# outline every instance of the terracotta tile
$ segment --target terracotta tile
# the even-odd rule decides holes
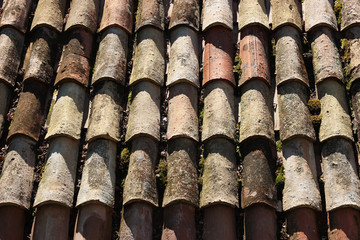
[[[253,79],[245,84],[241,89],[241,95],[239,116],[240,126],[240,142],[246,141],[244,140],[255,137],[265,138],[271,141],[274,141],[273,118],[273,105],[270,90],[268,86],[263,80]]]
[[[83,114],[85,110],[86,89],[78,84],[70,82],[62,84],[59,90],[57,98],[50,117],[50,122],[49,126],[48,131],[45,137],[48,139],[58,136],[66,136],[75,140],[79,140],[83,121]]]
[[[329,240],[333,240],[344,239],[354,240],[359,239],[360,233],[359,231],[360,227],[359,223],[360,221],[360,215],[359,210],[351,208],[340,208],[329,212],[330,230],[328,237],[329,237]]]
[[[233,42],[233,36],[231,31],[221,26],[217,26],[213,27],[206,32],[205,38],[205,42],[203,70],[203,85],[206,85],[208,82],[221,79],[221,80],[228,81],[231,85],[236,85],[233,72],[233,53],[234,49]]]
[[[284,211],[287,211],[301,207],[311,208],[315,210],[321,211],[321,198],[318,184],[314,149],[312,141],[298,137],[283,142],[282,149],[285,160],[283,164],[285,168],[285,184],[283,192],[283,207]],[[296,212],[294,222],[296,228]],[[300,210],[299,215],[302,216]],[[300,220],[299,224],[301,224]]]
[[[234,97],[234,91],[233,86],[229,85],[227,81],[212,81],[205,87],[204,104],[203,124],[202,129],[202,134],[201,139],[203,142],[216,137],[222,137],[227,138],[230,140],[235,140],[235,128],[236,126],[234,112],[235,111],[234,106],[235,102]]]
[[[136,32],[141,28],[147,26],[152,26],[159,29],[163,31],[164,29],[164,8],[163,1],[155,0],[140,0],[138,4],[138,12],[137,14],[135,28],[135,32]]]
[[[8,1],[4,1],[4,3],[2,7],[2,11],[0,23],[0,28],[9,25],[24,33],[26,32],[26,26],[28,22],[28,17],[32,3],[32,0],[10,0]]]
[[[10,85],[10,86],[14,86],[18,71],[21,59],[22,52],[24,40],[24,35],[20,32],[10,27],[0,29],[0,81]]]
[[[199,0],[175,0],[170,20],[169,29],[172,29],[180,25],[184,25],[184,26],[193,28],[195,31],[199,31],[200,13]]]
[[[360,191],[359,187],[360,181],[358,177],[358,173],[354,154],[353,143],[346,139],[337,137],[330,139],[323,143],[321,151],[322,152],[323,172],[325,187],[326,210],[331,211],[337,208],[351,207],[360,208]]]
[[[126,31],[128,34],[132,34],[133,24],[133,11],[134,7],[133,4],[133,0],[107,0],[106,2],[105,0],[104,8],[101,21],[100,26],[98,30],[100,32],[104,30],[109,27],[119,27]]]
[[[346,1],[342,1],[341,16],[341,31],[343,31],[352,27],[360,24],[360,4],[358,1],[354,0],[350,0]]]
[[[203,239],[210,240],[225,239],[229,240],[233,240],[237,239],[236,236],[236,225],[235,208],[225,205],[218,204],[216,205],[210,206],[204,209],[204,220]]]
[[[97,31],[98,21],[98,17],[100,5],[100,0],[73,0],[71,1],[70,10],[71,8],[64,30],[67,31],[71,28],[73,28],[78,27],[83,28],[92,33],[94,33]]]
[[[182,203],[175,203],[171,205],[164,208],[164,222],[162,234],[161,240],[194,240],[196,239],[195,212],[195,207],[193,206]]]
[[[13,240],[23,239],[25,223],[25,214],[24,209],[20,208],[16,206],[3,206],[1,207],[0,208],[0,226],[1,224],[0,233],[0,239]]]
[[[316,137],[313,125],[311,121],[310,114],[307,104],[309,96],[307,88],[302,84],[296,81],[292,82],[288,82],[278,87],[278,97],[279,105],[278,103],[280,122],[280,139],[283,141],[295,137],[301,137],[306,138],[312,141],[316,141]]]
[[[278,86],[288,81],[298,81],[309,87],[309,83],[308,76],[302,55],[302,41],[298,30],[291,26],[282,26],[276,33],[276,81]]]
[[[178,218],[171,218],[171,213],[179,214],[180,209],[184,209],[185,212],[193,211],[193,208],[198,206],[199,201],[198,182],[196,157],[197,155],[197,143],[191,139],[183,138],[177,138],[168,142],[167,172],[167,184],[165,190],[163,202],[163,207],[167,207],[169,215],[167,220],[171,226],[169,226],[170,229],[166,236],[172,236],[172,229],[177,226],[173,226],[173,221],[177,221]],[[193,207],[186,207],[189,203]],[[180,231],[181,228],[173,231]],[[182,216],[179,216],[181,222]]]
[[[359,52],[360,44],[360,28],[356,26],[352,27],[346,31],[345,38],[347,38],[349,42],[349,52],[350,60],[348,64],[347,69],[350,73],[350,82],[347,84],[351,86],[351,84],[360,79],[360,50]]]
[[[116,142],[120,141],[120,125],[122,117],[122,111],[121,100],[124,96],[123,89],[116,84],[112,81],[105,81],[94,91],[95,95],[92,101],[91,111],[87,133],[86,137],[86,141],[92,141],[99,138],[108,139]]]
[[[66,35],[66,42],[64,45],[62,54],[66,56],[66,55],[73,54],[79,55],[90,59],[91,57],[92,48],[93,40],[93,35],[86,31],[86,30],[79,28],[81,29],[75,29],[71,31],[69,31]]]
[[[272,28],[273,30],[280,29],[284,26],[289,25],[296,28],[296,30],[301,32],[302,30],[302,19],[301,15],[302,11],[301,2],[297,0],[286,0],[284,1],[278,0],[274,1],[271,1],[272,11]]]
[[[260,240],[265,239],[270,240],[274,240],[278,239],[277,236],[276,225],[277,223],[275,210],[266,205],[262,204],[258,204],[251,207],[245,209],[245,236],[247,240]]]
[[[31,27],[31,31],[35,29],[36,28],[40,28],[44,26],[52,28],[58,32],[62,32],[64,21],[64,17],[66,4],[66,0],[39,0],[32,23]]]
[[[232,0],[206,0],[203,5],[202,20],[202,31],[205,32],[211,28],[215,26],[220,26],[228,29],[231,30],[233,29]]]
[[[156,184],[156,179],[154,171],[155,164],[157,156],[157,144],[152,138],[146,137],[136,137],[132,142],[132,146],[128,173],[124,184],[123,199],[123,206],[130,205],[131,209],[131,203],[136,202],[140,202],[150,204],[154,206],[158,206],[158,198]]]
[[[5,159],[1,177],[0,178],[0,205],[13,205],[23,208],[29,209],[33,185],[34,169],[36,158],[34,150],[35,148],[36,142],[24,136],[17,136],[11,140]]]
[[[293,210],[286,213],[287,225],[287,229],[289,236],[290,234],[290,239],[297,240],[309,240],[307,239],[319,240],[320,238],[316,213],[312,208],[301,207]]]
[[[259,25],[267,29],[269,29],[269,20],[268,18],[266,4],[265,0],[259,0],[255,1],[251,0],[242,0],[239,4],[238,22],[239,26],[238,24],[239,31],[242,31],[242,29],[251,25]]]
[[[116,176],[115,178],[116,162],[116,143],[110,140],[98,139],[89,143],[85,163],[82,174],[80,188],[77,199],[76,206],[80,206],[85,212],[92,211],[93,208],[88,209],[86,206],[93,202],[101,203],[111,208],[114,207],[115,195],[115,184]],[[102,212],[105,207],[99,207]],[[80,224],[86,224],[85,220]],[[98,209],[95,205],[94,209]],[[85,219],[86,217],[88,213],[86,213]],[[80,214],[81,216],[81,209]]]
[[[123,85],[125,85],[126,71],[127,64],[128,44],[128,37],[125,31],[117,27],[108,27],[103,33],[102,39],[100,43],[96,58],[92,80],[92,84],[97,84],[102,81],[111,80]]]
[[[168,140],[175,138],[182,137],[190,138],[196,141],[200,140],[199,139],[198,118],[197,100],[198,96],[197,89],[192,85],[185,83],[180,83],[173,86],[169,89],[168,118],[167,135]]]
[[[349,113],[348,101],[346,97],[345,87],[335,79],[329,79],[319,84],[318,85],[318,95],[321,102],[321,113],[322,117],[319,134],[319,138],[320,142],[324,142],[324,141],[334,137],[342,137],[347,139],[353,142],[353,135],[350,116]]]
[[[359,129],[360,125],[360,103],[360,82],[355,82],[352,86],[351,92],[352,96],[351,103],[352,101],[353,111],[354,117],[353,126],[355,129]],[[358,132],[357,130],[357,135],[359,139],[360,133],[359,130]]]
[[[75,225],[76,226],[74,236],[74,240],[97,239],[111,239],[112,209],[105,205],[97,203],[91,203],[80,207],[77,217]]]
[[[167,81],[166,84],[168,86],[182,82],[187,82],[197,87],[201,86],[200,85],[199,80],[199,48],[198,33],[191,28],[184,26],[179,26],[171,31],[170,35],[171,37],[171,43],[169,64]]]
[[[135,49],[135,53],[133,63],[133,67],[131,75],[129,84],[131,85],[139,81],[145,80],[149,80],[158,85],[162,87],[164,83],[165,65],[165,53],[164,36],[163,32],[155,28],[147,27],[138,32],[137,37],[137,43]]]
[[[252,138],[241,144],[241,151],[243,158],[243,186],[241,196],[241,204],[242,208],[247,208],[256,204],[264,204],[275,209],[277,208],[277,198],[274,177],[275,169],[275,145],[266,139],[258,138]]]
[[[23,91],[20,95],[19,101],[15,113],[14,118],[11,124],[7,138],[8,141],[16,135],[18,134],[27,136],[37,142],[39,139],[41,128],[44,119],[45,111],[46,100],[48,96],[48,90],[47,86],[41,83],[37,82],[32,82],[28,81],[25,85]]]
[[[3,129],[4,125],[6,121],[6,116],[8,112],[12,90],[11,89],[8,85],[1,82],[0,83],[0,102],[3,104],[0,104],[0,138],[2,137]]]
[[[155,140],[160,141],[160,87],[152,83],[147,81],[142,82],[138,83],[133,87],[132,94],[132,100],[130,108],[129,118],[128,123],[126,137],[126,141],[129,141],[138,136],[147,136],[151,137]]]
[[[202,188],[200,196],[200,206],[201,208],[216,204],[225,204],[229,206],[237,207],[239,206],[238,195],[238,188],[236,176],[236,170],[235,147],[233,143],[223,138],[215,138],[205,143],[204,150],[204,158],[205,158]]]
[[[325,0],[320,0],[316,1],[310,0],[304,0],[303,5],[303,18],[305,25],[305,31],[309,31],[319,27],[321,26],[325,26],[331,29],[337,31],[337,29],[338,31],[336,18],[333,9],[333,1]]]
[[[242,70],[241,75],[239,81],[239,86],[243,85],[246,82],[251,80],[255,78],[260,79],[270,85],[270,71],[269,66],[268,47],[268,35],[267,31],[263,28],[258,26],[253,26],[243,30],[241,33],[240,48],[241,70]]]

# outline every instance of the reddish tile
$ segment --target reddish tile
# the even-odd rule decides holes
[[[359,210],[352,208],[346,207],[348,208],[340,208],[329,212],[330,229],[329,236],[329,240],[337,240],[341,239],[351,240],[355,240],[359,239],[360,235],[360,215]]]
[[[25,223],[25,213],[24,209],[16,206],[1,206],[0,209],[0,239],[9,240],[16,240],[23,239]]]
[[[320,238],[318,230],[318,225],[316,211],[310,208],[306,208],[302,207],[303,208],[299,208],[286,212],[287,226],[287,232],[290,236],[290,239],[295,240],[319,240]]]
[[[98,30],[100,32],[104,30],[109,27],[115,27],[115,26],[123,28],[128,34],[132,34],[133,24],[133,0],[106,0],[105,3],[101,21],[100,26]]]
[[[257,204],[245,209],[245,234],[246,240],[261,240],[265,239],[270,240],[274,240],[278,239],[277,236],[277,225],[276,214],[274,209],[266,205],[262,204]]]
[[[163,1],[153,0],[140,0],[138,4],[138,11],[136,19],[135,30],[136,33],[140,28],[147,26],[152,26],[159,29],[163,31],[164,29],[164,8]]]
[[[204,220],[203,235],[203,239],[210,240],[217,240],[222,239],[233,240],[237,239],[236,236],[236,224],[235,209],[227,205],[216,204],[218,205],[213,205],[208,207],[204,209]]]
[[[2,9],[0,24],[0,28],[4,26],[9,25],[24,33],[26,32],[26,26],[28,22],[28,17],[32,3],[32,0],[9,0],[4,2]]]

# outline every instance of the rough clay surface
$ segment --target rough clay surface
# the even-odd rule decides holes
[[[276,80],[277,86],[288,81],[292,81],[294,80],[299,81],[307,86],[309,86],[308,76],[304,62],[302,54],[302,44],[300,36],[298,30],[291,26],[284,26],[279,29],[276,33]]]
[[[196,156],[197,156],[197,143],[191,139],[183,138],[179,138],[170,141],[168,146],[168,150],[167,165],[168,169],[167,176],[168,180],[165,191],[164,196],[163,203],[163,207],[164,207],[176,202],[184,202],[192,205],[197,208],[199,200],[198,183]]]
[[[320,126],[319,135],[319,139],[321,143],[328,139],[334,137],[342,137],[346,138],[351,141],[353,141],[353,135],[350,116],[349,111],[348,102],[346,96],[345,87],[334,79],[330,79],[318,85],[318,95],[321,102],[321,109],[322,121]]]
[[[265,0],[241,0],[239,5],[238,22],[239,31],[243,29],[243,28],[253,24],[256,25],[260,25],[268,29],[269,29],[269,22],[268,18],[266,5]]]
[[[12,90],[11,92],[11,90],[9,86],[1,82],[0,83],[0,103],[1,101],[0,108],[0,138],[1,138],[3,130],[4,125],[6,120],[6,116],[8,112],[9,102]]]
[[[99,27],[98,32],[100,32],[109,27],[120,27],[124,29],[128,34],[132,34],[133,22],[133,11],[134,5],[133,7],[134,1],[132,0],[107,0],[104,4],[104,8],[103,10],[101,22]]]
[[[2,27],[8,25],[14,27],[25,34],[27,25],[28,21],[28,16],[31,8],[32,2],[31,0],[6,0],[3,2],[2,8],[2,12],[0,16],[0,27]]]
[[[335,138],[327,141],[323,144],[322,149],[323,170],[324,174],[325,188],[326,210],[331,211],[337,208],[344,207],[354,207],[358,209],[360,208],[360,184],[357,170],[357,166],[354,154],[353,146],[352,142],[342,138]]]
[[[182,83],[172,86],[169,90],[170,94],[169,99],[168,118],[167,137],[168,141],[173,138],[183,137],[190,138],[196,141],[200,140],[199,139],[198,128],[198,112],[197,105],[198,107],[197,99],[198,95],[197,90],[194,86],[186,83]]]
[[[64,19],[65,10],[66,4],[66,0],[39,0],[35,13],[34,18],[32,22],[31,29],[32,30],[38,27],[44,26],[48,26],[53,28],[59,32],[62,32]]]
[[[283,208],[285,212],[294,208],[303,207],[309,207],[321,212],[321,198],[317,178],[316,166],[314,150],[312,142],[306,139],[300,138],[292,138],[294,139],[284,141],[282,146],[283,154],[285,159],[284,163],[285,171],[285,184],[283,192]]]
[[[341,12],[342,10],[341,19],[341,31],[343,31],[351,26],[358,25],[360,24],[360,2],[357,0],[348,0],[344,1],[341,1],[342,5],[342,7]]]
[[[116,143],[110,140],[98,139],[89,144],[85,165],[83,169],[80,188],[77,200],[76,206],[95,201],[102,203],[112,208],[114,206],[115,196],[115,182],[116,178],[115,174],[116,168]]]
[[[147,137],[138,137],[132,141],[132,148],[130,158],[129,168],[127,176],[124,184],[123,205],[125,206],[131,203],[136,202],[145,202],[153,205],[154,206],[158,206],[158,199],[156,183],[156,179],[154,170],[156,161],[158,144],[152,139]]]
[[[135,85],[132,92],[133,99],[130,106],[130,110],[128,123],[126,137],[126,142],[137,136],[146,135],[151,137],[157,140],[160,140],[160,88],[159,86],[147,81],[143,81]]]
[[[203,120],[202,141],[205,141],[211,138],[218,137],[223,137],[227,138],[231,140],[235,140],[235,125],[236,127],[234,112],[234,91],[233,87],[226,82],[222,81],[214,81],[207,84],[205,89],[204,112]]]
[[[23,208],[29,209],[30,208],[34,174],[34,168],[36,159],[35,152],[35,146],[36,142],[24,136],[19,136],[11,140],[5,160],[0,179],[0,206],[5,205],[14,204]]]
[[[130,85],[141,80],[148,80],[152,81],[162,87],[164,83],[165,65],[165,61],[164,56],[165,52],[164,45],[164,36],[163,32],[155,28],[147,27],[138,32],[133,63],[133,67],[130,79]]]
[[[95,33],[97,29],[97,25],[98,17],[100,6],[100,0],[73,0],[71,1],[70,10],[71,8],[65,27],[65,31],[69,30],[70,28],[78,26],[82,27],[86,29],[92,33]]]
[[[280,115],[280,137],[282,141],[284,141],[293,137],[304,137],[309,139],[315,142],[316,138],[315,132],[310,118],[310,114],[309,110],[307,106],[308,98],[308,89],[302,84],[298,82],[288,82],[278,87],[279,117]]]
[[[240,122],[240,142],[253,137],[261,137],[269,139],[270,141],[274,141],[273,118],[273,108],[271,94],[270,90],[267,84],[263,81],[254,79],[243,86],[241,90],[241,96],[239,116]]]
[[[140,0],[138,4],[138,12],[136,17],[135,32],[137,32],[140,28],[148,26],[152,26],[159,29],[163,31],[164,29],[164,9],[163,0]]]
[[[109,79],[121,84],[125,86],[126,69],[128,46],[128,37],[127,33],[123,30],[117,27],[109,27],[103,32],[103,36],[98,49],[96,58],[94,71],[92,79],[92,84],[98,83],[98,82]]]
[[[57,98],[50,117],[50,122],[47,134],[46,135],[46,139],[58,136],[67,136],[76,140],[80,140],[80,136],[83,119],[83,114],[85,109],[86,89],[78,84],[70,82],[62,84],[59,90]]]
[[[296,27],[298,31],[302,32],[302,27],[301,6],[301,2],[297,0],[273,0],[275,1],[271,1],[272,9],[272,28],[273,30],[277,29],[286,25],[290,25]]]
[[[233,2],[230,0],[205,0],[204,2],[202,16],[202,31],[204,32],[210,28],[214,26],[219,25],[230,29],[231,31],[233,28],[233,17],[232,10]]]
[[[200,13],[199,0],[175,0],[173,8],[169,25],[169,29],[171,29],[175,27],[180,25],[184,25],[188,27],[192,27],[195,31],[199,31]]]
[[[347,30],[346,33],[345,37],[349,40],[349,44],[350,52],[349,50],[350,56],[350,61],[348,67],[349,70],[351,75],[350,76],[350,85],[354,83],[356,81],[360,79],[360,50],[359,52],[360,44],[360,27],[356,27],[354,26]]]
[[[316,0],[318,1],[310,0],[304,0],[303,5],[303,19],[305,23],[305,31],[309,31],[314,29],[320,26],[326,26],[333,30],[337,31],[338,30],[337,26],[337,22],[333,9],[333,0]]]
[[[171,31],[171,43],[169,65],[168,72],[168,76],[166,84],[168,86],[172,85],[179,82],[188,82],[192,84],[197,87],[201,86],[200,85],[199,80],[199,47],[198,34],[192,29],[188,27],[183,27],[181,26],[176,28]]]
[[[202,190],[200,196],[200,208],[216,204],[223,204],[235,207],[239,207],[238,194],[238,189],[236,175],[236,170],[235,147],[233,143],[223,138],[216,138],[205,143],[204,152],[205,161],[204,165],[203,184]]]
[[[79,141],[66,137],[57,137],[51,140],[49,148],[47,161],[39,186],[35,199],[34,204],[35,207],[40,205],[52,203],[57,203],[71,208],[73,204],[73,200],[75,187],[76,173],[77,162],[79,145]]]

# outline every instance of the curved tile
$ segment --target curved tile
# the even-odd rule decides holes
[[[0,103],[1,101],[0,108],[0,138],[2,137],[3,129],[4,125],[6,121],[6,117],[7,115],[11,97],[12,91],[10,87],[8,85],[1,82],[0,83]]]
[[[284,26],[289,25],[295,27],[298,31],[302,32],[302,20],[301,11],[302,13],[301,6],[301,2],[297,0],[274,0],[276,1],[271,1],[272,9],[272,29],[274,30],[279,29]]]
[[[171,37],[171,43],[169,64],[167,81],[166,84],[168,86],[182,82],[187,82],[197,87],[201,86],[200,85],[199,80],[199,47],[198,34],[192,29],[188,27],[184,26],[179,26],[171,31],[170,35]]]
[[[200,13],[199,0],[175,0],[174,3],[172,12],[169,25],[169,29],[171,29],[180,25],[185,25],[185,26],[193,28],[195,31],[199,31]]]
[[[337,29],[338,31],[336,18],[333,9],[333,0],[304,0],[303,5],[303,17],[305,25],[305,31],[309,32],[309,31],[321,26],[325,26],[331,29],[337,31]]]
[[[359,52],[360,46],[360,27],[354,26],[352,27],[346,31],[346,35],[345,36],[347,39],[349,43],[348,48],[349,46],[349,56],[350,60],[347,67],[350,73],[350,82],[347,84],[351,86],[355,81],[357,82],[360,78],[360,50]]]
[[[97,31],[97,27],[98,17],[100,5],[100,0],[72,0],[71,2],[70,9],[71,9],[65,26],[64,31],[68,31],[70,29],[75,27],[79,27],[83,28],[92,33],[94,33]]]
[[[104,6],[101,22],[98,31],[100,32],[104,30],[109,27],[119,27],[126,31],[128,34],[132,34],[133,24],[133,16],[134,0],[106,0]]]
[[[211,28],[215,26],[219,26],[227,28],[230,30],[234,29],[233,28],[233,19],[232,8],[233,4],[231,0],[204,0],[203,4],[202,21],[202,31],[205,32]]]
[[[62,32],[63,27],[64,23],[64,19],[66,3],[66,0],[39,0],[32,23],[31,27],[31,31],[39,27],[45,26],[53,28],[58,32]]]
[[[26,26],[28,22],[28,18],[32,3],[32,0],[6,0],[8,1],[4,1],[4,3],[2,7],[2,10],[0,22],[0,28],[9,25],[24,33],[26,32]]]
[[[139,0],[138,7],[137,15],[136,17],[135,32],[136,32],[141,28],[147,26],[152,26],[159,29],[160,30],[164,31],[164,9],[163,0]]]
[[[352,27],[356,25],[359,26],[360,24],[360,2],[356,0],[348,0],[344,1],[341,1],[342,5],[341,12],[341,31],[343,31]]]
[[[240,31],[246,27],[252,25],[259,25],[264,27],[269,30],[269,21],[267,13],[266,3],[265,0],[241,0],[239,4],[238,21],[238,25],[239,31]]]

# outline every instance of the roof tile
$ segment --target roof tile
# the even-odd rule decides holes
[[[3,10],[1,15],[0,26],[1,27],[9,25],[24,33],[26,32],[26,26],[28,22],[28,17],[32,3],[32,0],[7,0],[9,1],[4,1],[4,3],[2,7]]]
[[[6,119],[6,117],[8,110],[11,94],[12,91],[11,90],[9,86],[1,82],[0,83],[0,102],[3,104],[0,104],[0,138],[2,137],[3,129]]]
[[[349,45],[350,61],[348,66],[347,66],[350,73],[350,82],[347,84],[352,84],[360,79],[360,50],[359,52],[360,44],[360,28],[358,27],[352,27],[346,31],[346,36],[348,39],[350,44]]]
[[[136,32],[141,28],[147,26],[152,26],[159,29],[160,30],[164,30],[164,9],[163,0],[140,0],[138,4],[138,12],[136,17],[135,32]]]
[[[259,25],[264,27],[269,30],[269,22],[265,0],[241,0],[239,4],[238,23],[239,30],[241,31],[246,27],[250,25]]]
[[[34,30],[36,28],[40,28],[44,26],[50,27],[54,29],[59,32],[62,32],[63,27],[64,23],[64,17],[66,4],[66,0],[39,0],[35,13],[33,21],[32,20],[31,30]]]
[[[346,1],[341,1],[342,5],[342,7],[341,12],[342,10],[341,19],[341,31],[343,31],[352,27],[356,25],[359,26],[360,24],[360,2],[357,0],[344,0]]]
[[[284,26],[289,25],[295,27],[298,31],[302,31],[302,27],[301,6],[301,2],[297,0],[274,0],[276,1],[271,1],[272,9],[272,26],[273,30],[279,29]]]
[[[199,31],[200,13],[199,0],[175,0],[170,21],[169,28],[169,29],[173,29],[175,27],[180,25],[184,25],[188,27],[192,27],[195,31]]]
[[[232,0],[205,0],[203,4],[202,21],[202,28],[203,32],[204,32],[215,26],[219,26],[224,27],[230,30],[234,29],[233,28],[233,20],[232,9],[233,5]]]
[[[133,24],[133,11],[134,5],[133,7],[134,1],[132,0],[105,0],[104,8],[100,25],[98,32],[100,32],[104,30],[109,27],[119,27],[126,31],[128,34],[132,34]]]
[[[92,33],[94,33],[97,31],[100,0],[73,0],[71,1],[70,10],[71,8],[65,27],[64,31],[68,31],[70,29],[75,27],[79,27],[83,28]]]
[[[309,31],[321,26],[326,26],[336,31],[338,31],[336,18],[333,9],[333,0],[329,1],[330,0],[304,0],[303,5],[303,17],[305,24],[305,31],[309,32]]]

